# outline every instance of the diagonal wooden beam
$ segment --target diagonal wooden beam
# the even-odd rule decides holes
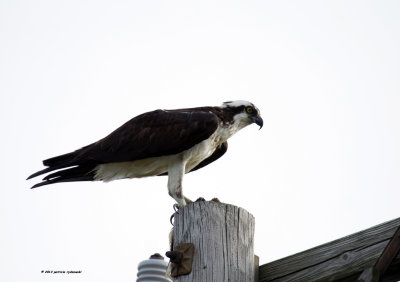
[[[400,250],[400,225],[399,227],[390,241],[384,250],[382,254],[378,260],[375,266],[375,267],[379,272],[380,276],[382,277],[385,272],[399,252]]]
[[[383,277],[386,271],[389,267],[399,252],[400,250],[400,225],[397,230],[389,242],[386,246],[381,255],[374,266],[369,268],[365,269],[359,277],[358,276],[357,282],[377,282],[382,277]]]

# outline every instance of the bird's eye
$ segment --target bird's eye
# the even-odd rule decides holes
[[[246,108],[246,112],[250,114],[253,113],[253,108],[249,106],[249,107]]]

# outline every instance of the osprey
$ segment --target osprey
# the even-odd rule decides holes
[[[32,188],[55,183],[77,181],[110,181],[118,179],[147,177],[152,176],[168,175],[168,187],[169,195],[175,199],[178,205],[182,206],[191,201],[182,195],[182,182],[184,174],[201,168],[220,158],[227,150],[227,139],[244,127],[253,123],[263,127],[263,122],[259,111],[252,103],[245,101],[230,101],[224,103],[219,107],[204,107],[170,110],[156,110],[139,115],[130,120],[104,138],[94,143],[72,152],[44,160],[43,165],[48,167],[31,175],[28,179],[47,173],[52,172],[43,178],[43,181],[33,186]]]

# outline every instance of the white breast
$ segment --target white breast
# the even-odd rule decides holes
[[[186,167],[185,172],[188,172],[194,168],[202,161],[212,155],[216,148],[223,143],[236,132],[239,130],[234,125],[226,126],[221,125],[217,129],[208,139],[204,140],[190,149],[184,152],[183,158],[186,163]]]

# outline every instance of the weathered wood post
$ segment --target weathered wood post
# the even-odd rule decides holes
[[[214,281],[227,281],[254,282],[254,253],[253,248],[255,219],[250,213],[243,209],[232,205],[209,201],[207,202],[203,201],[189,204],[184,207],[179,209],[174,218],[174,237],[173,244],[174,250],[181,245],[185,243],[192,243],[194,246],[194,252],[192,269],[189,274],[176,277],[175,280],[180,282],[189,281],[193,282]]]

